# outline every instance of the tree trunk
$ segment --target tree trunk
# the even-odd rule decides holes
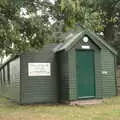
[[[111,22],[109,22],[104,29],[104,37],[107,42],[111,44],[112,44],[112,43],[114,40],[114,24]]]

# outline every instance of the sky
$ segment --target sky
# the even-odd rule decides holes
[[[22,17],[29,18],[31,16],[27,15],[27,10],[25,8],[21,8],[21,11],[20,16]],[[55,0],[49,0],[50,2],[54,4],[55,2]],[[41,11],[38,11],[37,14],[40,15],[41,15]],[[43,1],[44,0],[42,0],[42,1]]]
[[[50,2],[54,4],[55,0],[49,0]]]
[[[21,8],[20,16],[25,18],[29,18],[30,16],[31,15],[27,15],[27,11],[26,8]],[[51,23],[52,24],[56,23],[54,22],[56,21],[51,18],[53,17],[50,17],[49,20]],[[40,9],[39,11],[38,9],[37,14],[40,15],[42,14]],[[55,2],[55,0],[49,0],[50,2],[54,4]]]
[[[54,4],[55,2],[55,0],[47,0]],[[43,0],[42,0],[40,1],[45,1]]]

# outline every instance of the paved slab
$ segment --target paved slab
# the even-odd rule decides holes
[[[103,100],[93,99],[91,100],[82,100],[72,101],[68,103],[71,105],[92,105],[99,104],[103,102]]]

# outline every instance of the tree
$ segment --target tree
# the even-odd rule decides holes
[[[105,40],[110,41],[112,41],[114,38],[114,26],[118,19],[116,19],[116,15],[115,10],[116,12],[116,6],[118,5],[119,1],[120,0],[98,0],[100,1],[94,0],[58,0],[56,3],[57,14],[56,16],[57,20],[61,20],[60,19],[64,20],[64,22],[65,28],[69,27],[73,27],[75,25],[73,24],[79,23],[86,27],[91,29],[95,31],[96,32],[104,32],[104,36]]]
[[[94,31],[100,30],[103,29],[103,26],[100,26],[101,19],[100,16],[97,11],[92,8],[95,8],[96,4],[95,5],[95,0],[57,0],[55,5],[56,9],[55,7],[56,12],[54,13],[56,13],[55,18],[59,21],[64,21],[64,31],[65,31],[70,28],[72,27],[73,28],[76,24],[80,24],[84,26],[82,27],[86,27],[92,29]]]
[[[105,40],[109,42],[110,44],[114,46],[119,50],[120,48],[117,46],[119,42],[118,37],[120,23],[119,24],[120,12],[120,4],[119,0],[98,0],[100,1],[94,0],[56,0],[55,5],[51,4],[48,0],[1,0],[0,3],[0,53],[1,55],[13,53],[15,54],[35,48],[39,48],[43,46],[45,43],[49,42],[59,42],[59,40],[57,41],[56,40],[61,34],[71,28],[74,28],[76,24],[79,24],[86,28],[88,28],[98,33],[103,32]],[[52,17],[53,21],[57,21],[52,27],[49,19]],[[20,14],[22,13],[23,15]]]
[[[90,29],[97,33],[99,33],[103,32],[104,34],[103,38],[109,43],[113,46],[115,47],[118,52],[118,57],[119,55],[120,56],[120,35],[120,1],[118,0],[98,0],[100,1],[94,0],[58,0],[56,3],[56,10],[57,14],[56,15],[56,19],[60,21],[63,20],[64,30],[66,30],[69,28],[74,27],[75,24],[78,23],[85,27]],[[120,57],[118,58],[119,59]]]
[[[100,16],[102,21],[101,20],[101,25],[105,26],[104,27],[103,31],[104,33],[104,39],[110,43],[114,40],[114,26],[118,20],[116,14],[116,5],[118,4],[119,0],[100,0],[98,1],[97,2],[97,8],[95,8],[96,12],[97,10],[99,14],[100,12]]]
[[[20,0],[22,1],[16,0],[4,0],[0,1],[0,53],[1,55],[8,54],[16,54],[25,51],[29,50],[32,48],[39,48],[43,46],[48,40],[49,33],[50,34],[51,34],[51,30],[49,26],[50,25],[50,21],[49,20],[50,15],[49,13],[52,6],[52,4],[48,2],[44,1],[36,0]],[[38,10],[42,11],[42,14],[37,14]],[[24,9],[24,15],[19,15],[22,13],[22,9]]]

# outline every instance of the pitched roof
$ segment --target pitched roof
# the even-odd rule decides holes
[[[106,48],[110,50],[113,54],[117,55],[117,51],[112,47],[104,40],[93,32],[87,29],[79,29],[75,30],[73,32],[73,30],[69,32],[64,34],[62,37],[63,40],[64,38],[64,42],[61,43],[56,46],[53,50],[54,52],[58,52],[63,50],[67,50],[66,51],[70,49],[74,45],[82,38],[86,35],[90,37],[100,48],[102,44],[103,46],[107,47]]]

